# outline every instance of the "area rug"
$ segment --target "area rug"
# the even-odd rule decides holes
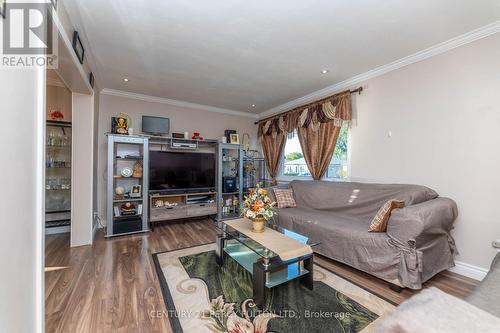
[[[168,317],[174,332],[196,333],[201,332],[259,333],[324,332],[372,332],[379,321],[393,311],[394,306],[386,301],[347,281],[318,265],[314,266],[314,291],[301,286],[298,280],[291,281],[266,291],[266,301],[263,309],[259,309],[254,306],[252,298],[252,276],[229,256],[222,267],[216,264],[215,243],[177,250],[154,254],[153,257],[161,285],[167,312],[154,314]]]

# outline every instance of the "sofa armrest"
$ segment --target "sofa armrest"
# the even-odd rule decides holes
[[[500,318],[494,316],[462,300],[448,294],[434,287],[426,289],[402,303],[393,313],[386,318],[381,320],[374,333],[413,333],[417,332],[436,333],[467,333],[472,332],[493,333],[497,333],[500,326]]]
[[[457,204],[449,198],[438,198],[434,199],[400,209],[393,210],[388,224],[387,233],[390,237],[409,245],[414,246],[418,238],[423,235],[439,235],[448,234],[453,228],[453,224],[458,214]]]

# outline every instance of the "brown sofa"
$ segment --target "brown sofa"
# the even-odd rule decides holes
[[[450,232],[457,215],[457,206],[453,200],[439,197],[435,191],[424,186],[392,184],[391,185],[342,182],[316,181],[301,181],[295,180],[288,185],[293,190],[297,208],[276,209],[277,213],[272,222],[291,230],[308,235],[312,242],[322,242],[315,248],[315,252],[363,271],[402,287],[420,289],[423,283],[439,272],[454,266],[454,255],[456,251]],[[385,202],[390,199],[405,200],[406,208],[393,210],[386,233],[368,233],[370,222]]]

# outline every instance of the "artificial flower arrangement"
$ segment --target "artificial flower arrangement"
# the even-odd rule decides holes
[[[263,189],[257,184],[256,188],[250,190],[249,194],[250,195],[246,196],[241,208],[241,215],[252,220],[253,224],[253,232],[262,232],[264,228],[265,221],[271,219],[275,213],[272,209],[276,204],[267,196],[268,192],[266,189]]]

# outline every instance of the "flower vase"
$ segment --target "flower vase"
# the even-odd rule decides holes
[[[265,223],[266,221],[264,217],[257,217],[251,219],[253,228],[252,231],[256,233],[260,233],[264,232],[265,227]]]

